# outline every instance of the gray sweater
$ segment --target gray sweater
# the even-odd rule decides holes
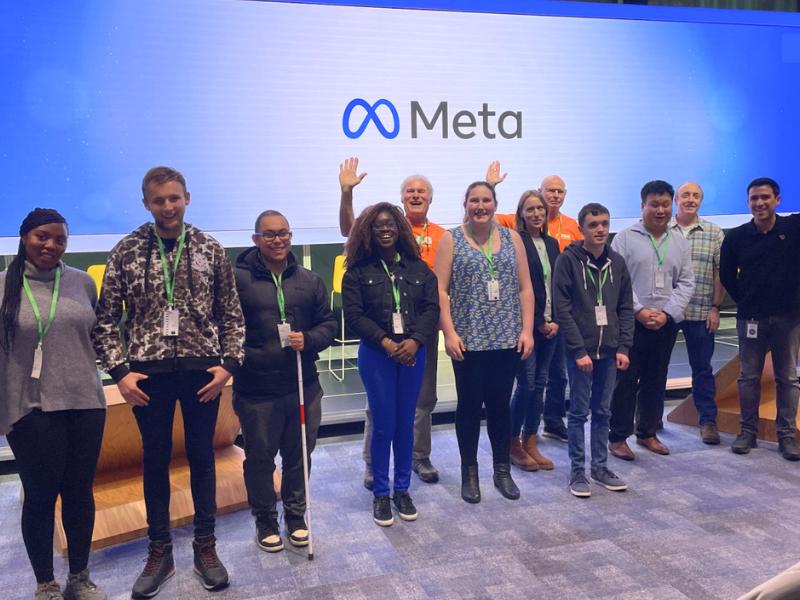
[[[36,408],[46,412],[73,409],[105,409],[106,403],[90,335],[95,323],[94,307],[97,300],[96,284],[87,273],[61,264],[63,269],[55,318],[44,340],[42,369],[39,381],[31,377],[34,354],[38,341],[38,329],[31,305],[23,289],[15,339],[9,353],[0,350],[0,435],[6,435],[16,422]],[[26,261],[26,275],[45,325],[50,311],[56,269],[40,270]],[[0,274],[0,300],[4,292],[7,271]]]

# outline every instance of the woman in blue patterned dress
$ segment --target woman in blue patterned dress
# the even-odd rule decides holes
[[[492,448],[494,472],[493,481],[503,496],[509,499],[519,499],[519,491],[510,474],[510,417],[509,400],[520,359],[527,359],[533,348],[534,298],[524,246],[518,232],[493,224],[497,203],[494,186],[483,181],[470,184],[465,196],[465,223],[442,235],[436,257],[435,270],[439,286],[440,324],[444,334],[446,350],[453,362],[457,393],[456,430],[462,466],[462,499],[475,504],[480,501],[477,455],[482,407],[486,407],[488,433]]]

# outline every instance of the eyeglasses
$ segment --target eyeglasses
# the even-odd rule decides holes
[[[546,190],[545,190],[547,193],[556,194],[562,195],[566,193],[566,190],[558,188],[546,188]]]
[[[371,226],[373,231],[379,231],[384,228],[391,229],[397,229],[397,222],[393,219],[386,219],[388,220],[377,221],[373,222]]]
[[[288,230],[282,230],[277,232],[269,230],[262,232],[256,232],[255,235],[261,236],[265,241],[270,242],[274,242],[276,237],[285,242],[290,240],[292,237],[292,232]]]

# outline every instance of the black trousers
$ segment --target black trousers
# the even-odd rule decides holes
[[[636,320],[633,345],[629,353],[630,365],[627,370],[618,371],[614,392],[612,396],[609,442],[618,442],[624,440],[634,433],[634,418],[636,422],[635,431],[637,438],[643,439],[655,436],[658,425],[662,418],[664,406],[664,396],[670,359],[677,335],[677,327],[671,321],[659,330],[650,330]]]
[[[148,535],[151,541],[171,541],[169,522],[170,487],[169,468],[172,458],[172,432],[176,402],[180,401],[184,425],[186,454],[190,469],[190,484],[195,512],[194,518],[195,538],[203,542],[214,537],[216,508],[216,478],[213,439],[219,407],[219,397],[204,403],[200,402],[197,392],[214,378],[211,374],[201,370],[154,374],[139,382],[139,386],[151,399],[146,407],[132,407],[142,437],[143,451],[143,484],[148,526]]]
[[[55,506],[58,495],[62,500],[62,520],[68,544],[70,573],[79,573],[87,567],[95,516],[93,483],[102,440],[106,413],[104,409],[72,410],[46,412],[36,409],[16,423],[7,438],[15,457],[24,491],[21,528],[24,543],[38,583],[54,581],[53,562],[53,549]]]
[[[279,399],[258,402],[241,394],[234,394],[233,405],[241,424],[246,458],[243,465],[245,483],[252,514],[258,518],[269,516],[277,520],[277,500],[273,483],[276,456],[280,451],[282,464],[281,496],[285,514],[302,517],[306,509],[303,471],[301,430],[298,393],[291,393]],[[306,437],[309,471],[311,467],[311,453],[315,447],[322,414],[321,407],[323,391],[318,381],[304,387],[304,403],[306,422]]]
[[[510,401],[515,375],[519,368],[519,355],[515,348],[508,349],[464,352],[464,361],[453,361],[457,395],[457,407],[455,421],[455,426],[462,466],[474,466],[478,464],[477,457],[481,419],[481,408],[486,405],[487,430],[492,449],[494,464],[508,464],[510,460],[510,440],[511,434]]]

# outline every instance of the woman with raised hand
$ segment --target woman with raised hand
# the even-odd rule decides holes
[[[397,207],[385,202],[366,208],[355,222],[345,246],[348,269],[343,279],[342,290],[346,327],[360,338],[358,365],[372,415],[373,428],[370,448],[374,481],[373,519],[380,527],[393,524],[389,493],[389,462],[391,449],[394,459],[393,501],[401,519],[408,521],[416,520],[418,513],[408,492],[412,463],[413,431],[416,405],[422,383],[427,350],[424,344],[435,330],[439,316],[438,294],[435,276],[420,257],[419,249],[408,222]]]
[[[68,230],[66,220],[55,210],[38,208],[28,214],[19,230],[20,242],[17,254],[6,271],[0,274],[2,305],[0,309],[0,434],[5,435],[14,454],[24,492],[22,516],[22,536],[37,582],[35,600],[106,600],[108,596],[89,579],[88,559],[95,518],[93,484],[104,428],[106,403],[90,335],[95,323],[96,286],[93,279],[85,272],[67,266],[60,260],[67,247]],[[54,576],[53,553],[55,506],[59,494],[62,500],[62,519],[69,551],[69,573],[63,596]]]

